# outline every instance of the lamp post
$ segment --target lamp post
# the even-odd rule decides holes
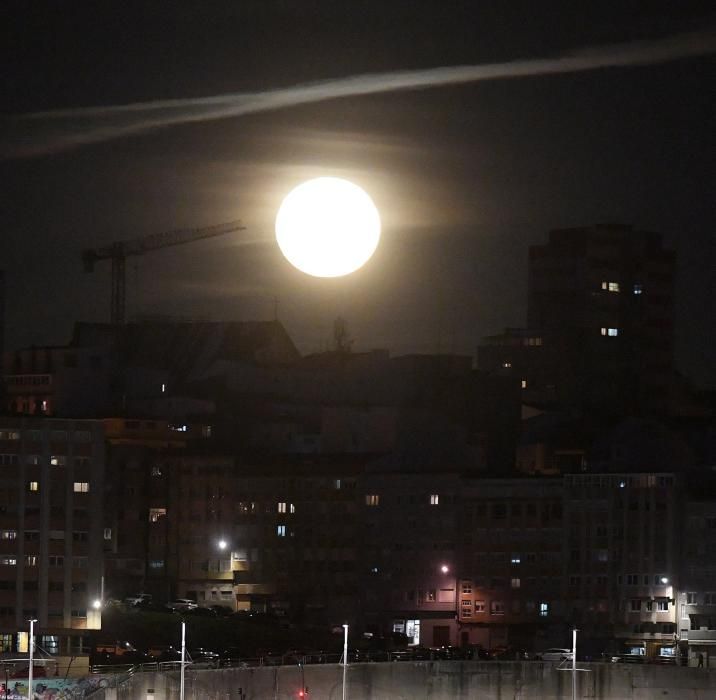
[[[186,624],[184,620],[182,620],[181,627],[182,632],[181,639],[181,655],[180,678],[180,700],[184,700],[185,694],[185,666],[186,644],[185,630]]]
[[[38,621],[35,619],[29,619],[30,627],[29,650],[28,688],[28,698],[32,698],[33,674],[34,639],[34,623]]]
[[[347,700],[346,676],[348,657],[348,625],[343,623],[344,635],[343,658],[343,675],[342,696],[342,700]]]
[[[457,575],[453,576],[454,584],[454,616],[456,628],[456,635],[458,634],[459,626],[459,606],[458,583]],[[444,562],[440,567],[440,572],[444,575],[450,574],[450,566]],[[458,641],[456,637],[456,646],[459,640]]]

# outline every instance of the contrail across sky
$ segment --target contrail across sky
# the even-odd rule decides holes
[[[56,110],[9,117],[10,128],[5,128],[0,153],[2,159],[36,157],[173,125],[222,119],[280,109],[337,98],[404,90],[426,89],[472,82],[587,71],[612,67],[649,65],[716,53],[716,31],[711,30],[677,35],[661,39],[615,44],[578,50],[558,57],[479,65],[472,65],[361,75],[251,93],[235,93],[209,97],[167,100],[112,106]]]

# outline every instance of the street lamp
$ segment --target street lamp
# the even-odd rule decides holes
[[[222,538],[217,542],[217,546],[221,551],[225,550],[228,546],[228,544],[226,540]]]
[[[33,685],[33,671],[34,639],[34,624],[38,619],[29,619],[30,627],[29,652],[28,686],[28,698],[33,697],[32,687]]]
[[[448,566],[445,564],[443,564],[440,568],[440,569],[443,574],[447,574],[449,571],[449,566]]]
[[[95,599],[92,604],[92,607],[96,610],[97,610],[101,609],[102,605],[102,601],[99,599]]]

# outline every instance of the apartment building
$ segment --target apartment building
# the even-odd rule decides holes
[[[564,584],[562,574],[564,520],[563,515],[563,479],[474,479],[463,479],[461,484],[460,553],[458,578],[459,584],[458,620],[461,644],[477,644],[487,648],[504,645],[527,648],[564,645],[563,624],[567,612],[563,603]]]
[[[90,420],[64,420],[44,418],[2,417],[0,423],[0,649],[4,652],[27,651],[28,619],[36,619],[37,644],[52,656],[81,654],[89,649],[89,630],[100,629],[103,579],[103,542],[108,533],[104,530],[102,516],[105,458],[103,424]]]
[[[677,475],[666,473],[624,473],[620,474],[577,474],[564,476],[565,529],[564,534],[563,578],[566,584],[565,601],[570,610],[569,619],[581,629],[583,637],[601,641],[614,640],[612,651],[671,661],[677,657],[676,594],[679,588],[679,552],[682,515],[682,486]]]
[[[678,630],[681,650],[688,655],[689,665],[698,666],[700,655],[705,667],[716,667],[716,502],[708,492],[701,495],[687,501],[683,545],[683,572],[681,586],[678,596]]]

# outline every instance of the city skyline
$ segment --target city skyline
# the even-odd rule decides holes
[[[707,303],[715,284],[707,262],[713,253],[713,211],[710,207],[708,149],[713,102],[706,90],[711,55],[652,65],[345,98],[263,114],[154,131],[63,153],[0,162],[8,200],[0,219],[6,239],[6,347],[67,343],[74,320],[105,321],[109,316],[109,265],[85,276],[80,259],[81,249],[185,226],[205,226],[240,217],[247,226],[246,234],[149,255],[128,269],[128,314],[160,314],[233,320],[271,320],[278,297],[278,315],[304,354],[328,345],[335,316],[346,317],[357,350],[386,346],[392,353],[444,351],[474,355],[480,338],[526,322],[527,250],[545,241],[550,229],[614,221],[661,233],[677,254],[676,327],[677,366],[700,385],[716,383],[710,349],[716,332]],[[492,63],[557,56],[591,47],[658,39],[708,28],[709,19],[683,10],[655,13],[580,11],[565,6],[551,21],[514,10],[479,10],[458,4],[446,10],[433,3],[338,9],[316,1],[299,12],[247,3],[240,10],[218,5],[211,16],[185,7],[114,15],[17,12],[15,40],[8,45],[5,122],[14,128],[18,115],[39,111],[256,91],[370,73]],[[273,218],[283,195],[302,179],[324,173],[352,178],[373,196],[385,222],[383,242],[366,268],[343,280],[313,280],[289,268],[273,242]]]

